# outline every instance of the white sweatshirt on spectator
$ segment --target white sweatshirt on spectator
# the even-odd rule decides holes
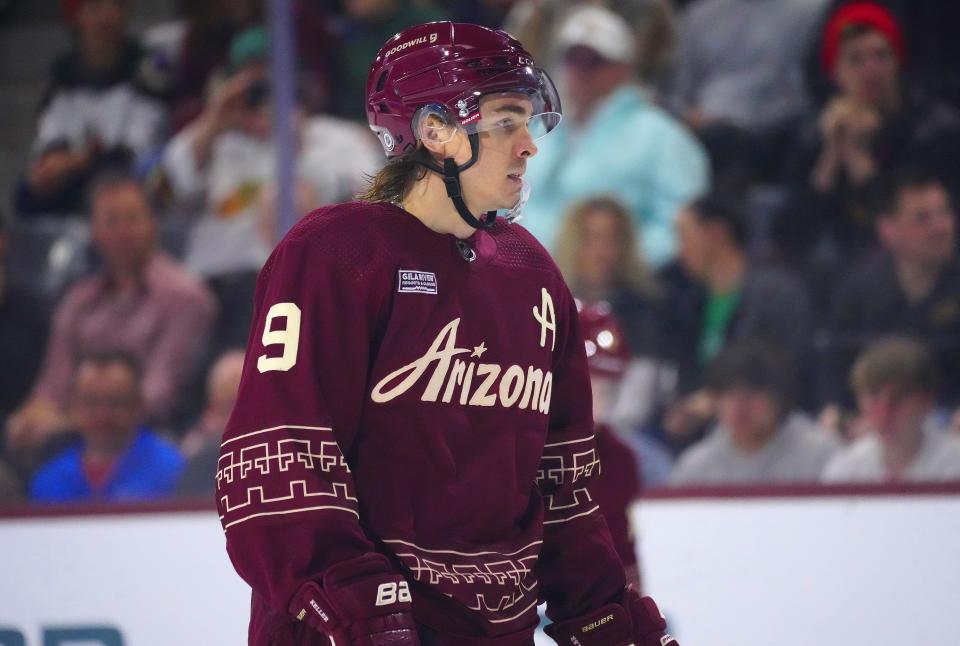
[[[138,156],[147,152],[160,141],[165,121],[164,109],[159,102],[139,92],[130,83],[121,83],[102,89],[82,85],[75,87],[58,89],[40,116],[37,136],[33,145],[34,154],[42,152],[55,143],[64,143],[74,150],[81,150],[95,137],[105,149],[124,146]]]
[[[923,432],[924,437],[918,454],[903,474],[902,480],[909,482],[940,481],[960,481],[960,438],[942,428],[932,416],[924,425]],[[825,483],[881,483],[890,481],[884,462],[883,447],[877,434],[870,433],[855,441],[832,459],[825,468],[822,479]]]
[[[788,416],[781,427],[765,447],[754,453],[743,453],[734,443],[729,429],[719,424],[704,438],[686,450],[679,458],[669,480],[672,486],[746,485],[798,483],[815,484],[825,465],[839,447],[838,442],[826,434],[814,423],[800,414],[795,413]]]
[[[214,144],[209,164],[203,169],[198,168],[194,154],[192,131],[188,127],[171,141],[164,155],[164,166],[176,199],[182,205],[199,211],[200,219],[190,232],[184,263],[190,270],[206,278],[236,272],[260,270],[274,244],[262,232],[264,227],[262,207],[264,191],[273,190],[275,170],[275,156],[273,144],[236,131],[230,131],[220,135]],[[300,189],[306,188],[316,203],[300,204],[296,217],[323,205],[347,200],[361,188],[365,174],[375,173],[384,158],[376,141],[366,129],[351,122],[327,116],[315,116],[307,119],[303,127],[301,145],[296,162],[296,178]]]

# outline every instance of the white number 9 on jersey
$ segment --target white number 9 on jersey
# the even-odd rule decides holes
[[[282,355],[277,357],[269,357],[265,354],[259,356],[257,364],[259,372],[263,373],[269,371],[288,371],[296,364],[301,320],[301,311],[297,305],[291,302],[276,303],[269,309],[265,323],[262,338],[263,346],[283,345]],[[283,328],[275,330],[271,329],[274,318],[285,318],[285,324]]]

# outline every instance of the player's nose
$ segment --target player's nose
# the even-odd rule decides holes
[[[526,130],[523,133],[521,140],[518,144],[518,157],[525,158],[534,156],[537,153],[538,149],[530,132]]]

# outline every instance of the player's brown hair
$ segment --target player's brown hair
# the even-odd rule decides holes
[[[896,394],[906,394],[919,391],[931,395],[935,393],[938,381],[937,366],[932,354],[924,344],[911,338],[903,337],[890,337],[872,344],[857,358],[851,371],[850,383],[856,394],[873,394],[891,386]]]
[[[580,290],[579,273],[576,260],[582,237],[582,230],[587,217],[595,211],[602,211],[613,217],[618,231],[619,260],[616,264],[617,270],[613,280],[617,285],[629,287],[649,296],[654,295],[657,291],[655,282],[643,259],[637,243],[637,237],[629,211],[618,199],[606,196],[598,196],[588,198],[574,204],[568,212],[562,224],[555,243],[555,261],[575,295]]]
[[[367,186],[356,195],[356,199],[362,201],[400,203],[410,191],[415,183],[424,178],[428,170],[420,163],[429,160],[429,152],[421,145],[416,150],[403,156],[392,158],[375,174],[367,177]]]

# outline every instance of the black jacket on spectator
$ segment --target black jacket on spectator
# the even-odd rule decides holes
[[[726,330],[726,344],[741,341],[754,340],[768,342],[780,348],[799,364],[810,346],[812,331],[812,315],[808,297],[801,283],[791,274],[779,268],[755,265],[749,265],[746,271],[741,290],[741,298]],[[708,296],[706,289],[670,267],[663,276],[663,283],[667,289],[667,299],[660,336],[660,357],[677,368],[677,394],[685,394],[699,388],[703,368],[699,356],[702,323]]]
[[[840,284],[833,303],[827,349],[828,353],[827,370],[823,374],[824,382],[821,386],[822,404],[840,402],[849,406],[853,400],[848,385],[850,368],[858,353],[870,342],[887,335],[902,334],[915,337],[929,346],[939,361],[940,375],[940,403],[950,406],[960,405],[960,258],[956,258],[945,268],[931,293],[921,301],[911,303],[901,288],[892,256],[885,253],[862,260]]]
[[[827,255],[825,261],[833,270],[874,245],[873,225],[869,213],[876,183],[895,167],[906,164],[918,165],[935,171],[952,191],[957,187],[960,176],[960,115],[947,104],[917,95],[907,99],[899,112],[886,120],[874,140],[873,150],[877,164],[877,174],[873,180],[857,188],[841,177],[832,192],[819,194],[810,183],[811,173],[821,153],[822,142],[818,126],[819,112],[809,114],[800,130],[791,168],[788,172],[790,195],[775,224],[774,235],[783,255],[804,268],[817,261],[810,257],[816,248]]]

